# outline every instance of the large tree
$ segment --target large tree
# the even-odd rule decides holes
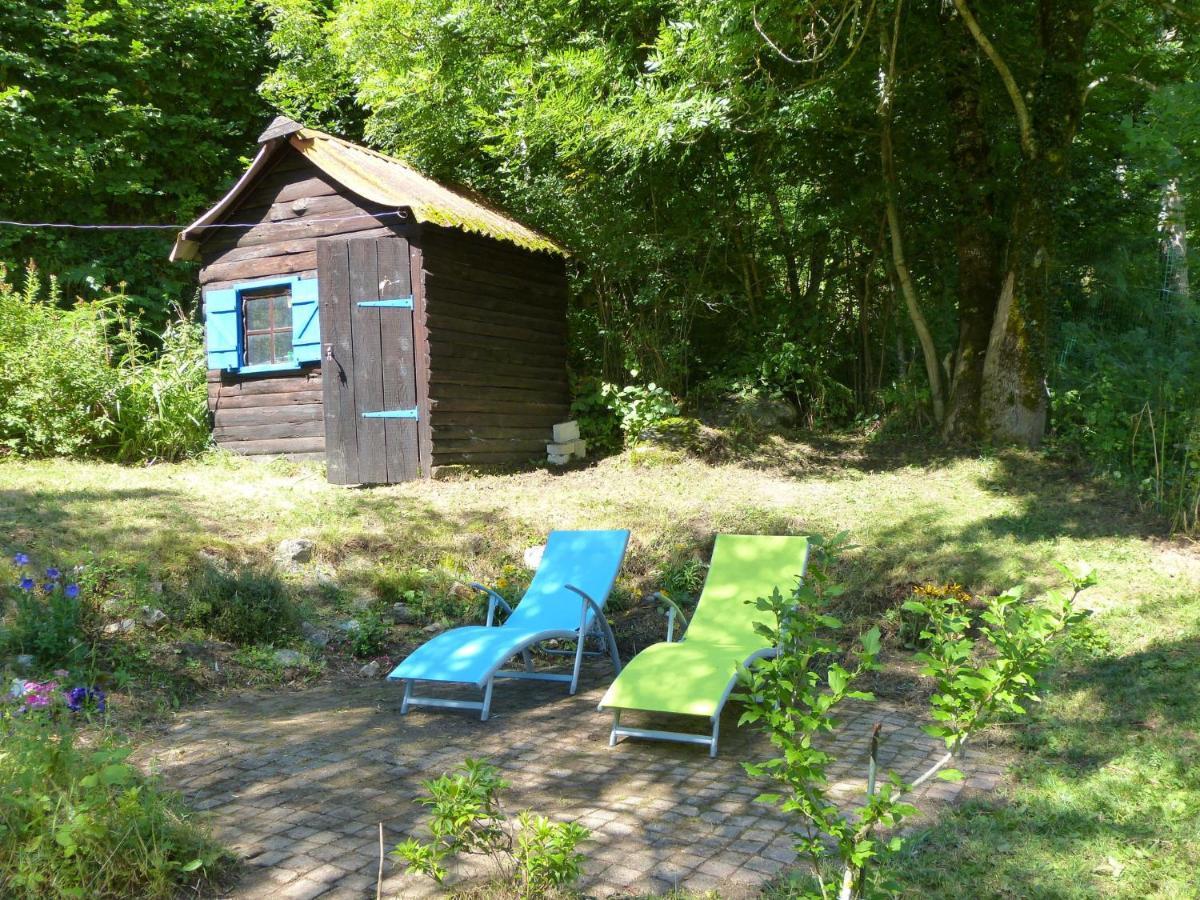
[[[1151,115],[1157,96],[1177,97],[1200,60],[1187,12],[1171,4],[1122,0],[1022,0],[1001,4],[911,0],[612,0],[570,4],[552,0],[269,0],[279,65],[267,84],[269,97],[288,111],[362,130],[364,138],[445,178],[469,182],[560,237],[577,252],[577,363],[615,378],[634,368],[680,389],[699,378],[724,387],[781,391],[817,415],[853,405],[863,411],[881,391],[893,405],[927,417],[950,439],[1039,442],[1045,427],[1055,316],[1122,293],[1110,244],[1126,249],[1125,273],[1156,269],[1164,165],[1162,114]],[[1182,221],[1193,186],[1173,163]]]

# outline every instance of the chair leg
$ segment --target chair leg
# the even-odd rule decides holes
[[[572,677],[569,694],[573,696],[577,690],[581,670],[584,648],[584,636],[581,634],[577,644]]]
[[[710,747],[710,757],[714,759],[717,755],[720,721],[719,712],[713,717],[713,726]]]
[[[524,649],[521,653],[524,665],[525,671],[528,672],[533,672],[533,665],[531,655],[529,649]]]
[[[486,685],[484,693],[483,704],[481,712],[481,721],[487,721],[489,717],[492,698],[494,679],[489,679]]]
[[[405,681],[405,687],[400,712],[401,716],[407,714],[409,708],[409,704],[412,693],[414,683],[411,679]]]
[[[617,740],[617,732],[620,722],[620,709],[613,709],[613,722],[610,734],[609,747],[615,747]]]

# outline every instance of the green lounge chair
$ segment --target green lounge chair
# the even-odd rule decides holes
[[[610,747],[622,736],[708,745],[711,757],[717,754],[720,714],[737,680],[737,665],[749,666],[755,660],[776,655],[776,651],[755,628],[756,621],[774,625],[772,614],[755,608],[754,600],[770,595],[776,588],[787,595],[804,574],[808,556],[807,537],[720,535],[717,539],[705,585],[697,608],[682,640],[673,642],[673,614],[668,624],[668,639],[641,652],[620,672],[598,707],[614,711]],[[622,727],[619,718],[625,709],[706,717],[711,721],[711,735]]]

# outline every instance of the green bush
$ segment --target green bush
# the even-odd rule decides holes
[[[633,384],[622,387],[588,378],[575,385],[575,398],[571,407],[572,414],[579,422],[582,436],[589,442],[589,447],[600,452],[620,449],[622,434],[625,444],[632,444],[642,439],[646,432],[663,421],[680,415],[679,407],[666,389],[652,382],[644,386]],[[631,370],[630,378],[637,378],[638,370]]]
[[[374,578],[373,592],[387,604],[403,603],[408,606],[416,621],[422,624],[435,623],[481,624],[485,621],[487,605],[486,597],[472,590],[457,592],[451,589],[451,579],[425,569],[411,569],[406,571],[381,573]],[[504,584],[492,585],[508,598]]]
[[[16,589],[15,596],[13,625],[10,640],[20,651],[34,656],[38,664],[44,668],[69,667],[78,663],[87,651],[80,626],[81,608],[76,586],[53,583],[52,589],[47,591],[41,586],[28,590]]]
[[[523,898],[541,898],[568,887],[581,875],[584,856],[575,848],[589,836],[588,830],[575,823],[555,823],[544,817],[526,812],[520,813],[515,824],[505,815],[498,793],[508,786],[494,766],[469,758],[455,771],[423,784],[428,794],[418,800],[433,811],[429,825],[433,840],[423,843],[412,838],[398,845],[392,852],[406,867],[442,882],[447,873],[443,862],[457,852],[489,857],[497,868],[496,877],[507,889],[504,894]]]
[[[13,898],[75,897],[100,898],[166,898],[178,895],[185,883],[210,874],[222,859],[222,851],[189,819],[178,799],[163,790],[157,780],[144,778],[127,760],[130,750],[106,739],[86,748],[79,745],[70,726],[47,711],[29,709],[19,715],[0,715],[3,738],[0,742],[0,895]]]
[[[379,615],[371,610],[367,610],[355,617],[359,626],[350,631],[350,647],[352,655],[359,658],[365,658],[379,655],[384,649],[388,634],[387,627]]]
[[[224,571],[211,566],[203,568],[189,585],[187,594],[181,600],[183,623],[200,628],[223,640],[242,645],[270,645],[287,643],[297,634],[300,618],[284,584],[271,572],[255,570]]]
[[[117,295],[62,308],[62,297],[53,278],[45,285],[35,267],[28,267],[22,289],[10,284],[0,265],[0,446],[26,456],[97,456],[129,461],[144,459],[179,459],[206,448],[209,438],[206,404],[205,364],[201,328],[180,318],[160,335],[161,351],[152,351],[139,335],[139,322],[126,313],[124,297]]]
[[[1065,369],[1053,393],[1053,447],[1061,453],[1088,461],[1098,471],[1114,481],[1127,483],[1143,500],[1169,519],[1174,529],[1191,532],[1200,527],[1200,409],[1194,401],[1200,389],[1200,355],[1193,350],[1195,324],[1183,320],[1172,336],[1136,329],[1117,335],[1106,335],[1078,325],[1066,327],[1066,339],[1072,348],[1070,369]]]

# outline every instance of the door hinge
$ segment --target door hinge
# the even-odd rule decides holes
[[[412,408],[410,409],[388,410],[381,411],[365,412],[361,414],[363,418],[406,419],[410,419],[414,420],[418,419],[418,408]]]
[[[389,299],[383,299],[375,301],[361,301],[357,302],[357,306],[362,307],[387,308],[396,308],[413,309],[413,296],[397,298]]]

